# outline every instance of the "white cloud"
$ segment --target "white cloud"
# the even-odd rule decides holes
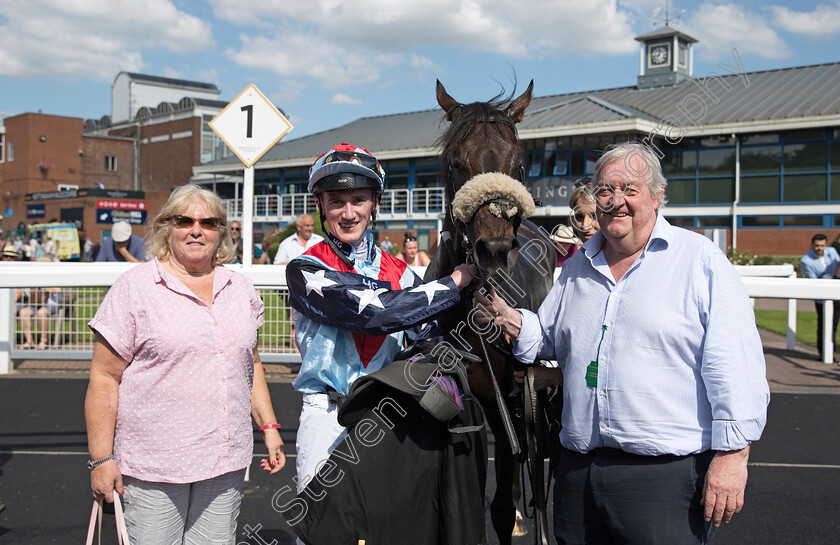
[[[342,93],[337,93],[331,98],[330,102],[334,104],[355,105],[362,104],[362,101],[358,99],[355,99],[346,94]]]
[[[240,46],[225,53],[240,66],[269,71],[285,77],[309,77],[320,81],[325,88],[334,89],[353,85],[388,82],[390,78],[383,76],[393,68],[445,72],[446,66],[438,66],[422,52],[426,48],[443,47],[460,49],[465,52],[492,53],[515,59],[626,53],[636,51],[639,45],[633,40],[632,12],[619,8],[617,0],[533,0],[525,7],[513,6],[507,0],[425,0],[421,3],[379,0],[290,2],[285,0],[267,0],[260,2],[244,2],[240,0],[210,0],[216,16],[234,24],[258,26],[240,35]]]
[[[816,38],[826,38],[840,34],[840,0],[832,4],[820,4],[813,11],[807,12],[794,11],[786,7],[780,6],[770,6],[774,21],[776,25],[789,32],[797,34],[804,34]]]
[[[787,57],[792,54],[791,50],[761,15],[734,4],[713,4],[707,3],[700,6],[688,16],[687,24],[681,30],[698,39],[698,59],[709,61],[731,59],[731,49],[736,48],[743,59],[746,54],[761,57],[775,59]]]
[[[211,27],[198,18],[178,10],[171,0],[90,0],[71,2],[63,0],[4,0],[1,12],[3,24],[0,28],[0,74],[33,78],[58,76],[66,78],[87,77],[111,81],[120,70],[139,71],[145,66],[142,56],[142,49],[165,49],[178,53],[189,53],[201,50],[212,44]]]

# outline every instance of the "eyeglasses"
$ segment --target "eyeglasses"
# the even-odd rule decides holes
[[[7,260],[15,260],[18,258],[15,256],[3,255],[4,256],[0,256],[2,259]]]
[[[405,237],[404,240],[404,242],[410,242],[415,241],[418,239],[415,237]]]
[[[233,231],[241,231],[241,227],[230,227],[230,230]]]
[[[175,227],[181,229],[192,228],[195,223],[198,222],[201,228],[207,230],[218,230],[222,222],[221,218],[213,217],[198,219],[182,215],[174,215],[170,218],[173,220]]]

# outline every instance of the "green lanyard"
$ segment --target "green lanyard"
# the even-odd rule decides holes
[[[607,325],[603,323],[601,337],[597,348],[596,357],[587,367],[587,371],[585,377],[586,383],[588,387],[597,387],[598,363],[600,353],[600,349],[607,329]]]

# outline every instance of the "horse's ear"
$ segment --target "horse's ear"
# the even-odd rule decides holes
[[[506,113],[513,121],[515,124],[521,122],[524,116],[524,112],[532,100],[533,84],[533,80],[532,80],[524,93],[510,103],[510,104],[506,109]]]
[[[452,116],[454,112],[461,104],[451,97],[447,92],[442,83],[438,80],[436,80],[436,93],[437,101],[440,106],[446,113],[445,120],[452,121]]]

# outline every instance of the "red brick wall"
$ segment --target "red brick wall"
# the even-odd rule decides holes
[[[82,176],[85,181],[85,187],[96,187],[96,184],[101,183],[108,189],[134,190],[134,142],[104,137],[83,136]],[[106,156],[116,157],[116,171],[106,171]]]
[[[839,233],[840,229],[831,228],[812,227],[812,228],[739,228],[737,232],[737,250],[759,255],[785,255],[802,256],[810,247],[810,241],[812,236],[817,233],[824,233],[828,238],[830,244]],[[727,248],[732,246],[732,231],[727,228]],[[694,231],[704,235],[704,229],[692,229]]]

